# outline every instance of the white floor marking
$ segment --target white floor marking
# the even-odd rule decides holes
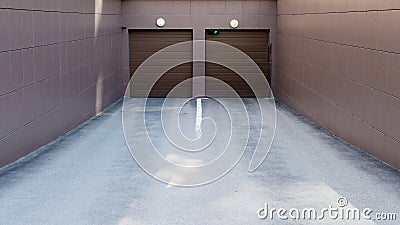
[[[197,102],[196,115],[196,122],[195,129],[196,137],[199,138],[200,138],[201,134],[201,130],[202,116],[202,100],[201,98],[197,98]]]

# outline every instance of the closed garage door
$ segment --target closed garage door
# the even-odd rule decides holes
[[[269,82],[271,77],[268,73],[268,31],[225,30],[221,30],[217,36],[206,32],[206,40],[222,42],[233,46],[244,52],[252,58],[260,68]],[[243,79],[234,72],[220,65],[210,63],[206,63],[206,75],[209,76],[220,79],[228,84],[242,97],[253,97],[254,95],[251,89]],[[209,96],[232,97],[226,90],[214,81],[208,81],[206,83],[206,94]],[[215,58],[216,55],[219,56],[230,53],[218,54],[217,49],[210,49],[206,48],[206,58]],[[242,74],[248,79],[252,79],[252,76],[257,76],[253,73]],[[238,65],[246,67],[249,66],[245,63],[238,62]],[[260,87],[264,89],[268,87]]]
[[[130,74],[132,76],[139,66],[151,55],[164,48],[177,43],[192,40],[192,30],[164,30],[160,31],[144,30],[130,30],[129,35],[130,61]],[[185,80],[192,77],[192,63],[186,63],[173,68],[167,72],[156,82],[151,91],[149,97],[166,97],[167,95],[176,85]],[[131,88],[131,97],[147,97],[145,93],[149,85],[153,83],[155,74],[152,71],[152,67],[145,70],[144,76],[134,76],[131,82],[135,82],[135,88]],[[189,81],[187,84],[179,88],[174,97],[190,97],[192,94],[192,86]],[[181,57],[185,58],[192,56],[192,47],[179,50],[183,52],[174,53],[174,57]],[[160,64],[166,63],[168,59],[164,59],[165,62],[160,61]]]

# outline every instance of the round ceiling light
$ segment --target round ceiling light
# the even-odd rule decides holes
[[[156,21],[156,25],[159,27],[164,27],[166,23],[165,19],[163,18],[158,18]]]
[[[232,19],[230,22],[230,26],[233,28],[237,28],[239,25],[239,21],[236,19]]]

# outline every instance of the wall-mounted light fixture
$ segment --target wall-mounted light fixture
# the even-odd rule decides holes
[[[156,25],[159,27],[164,27],[166,23],[165,19],[163,18],[158,18],[156,21]]]
[[[236,19],[232,19],[230,22],[230,26],[233,28],[237,28],[239,25],[239,21]]]

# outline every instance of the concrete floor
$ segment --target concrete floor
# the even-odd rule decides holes
[[[170,186],[155,180],[144,172],[133,160],[125,143],[121,121],[121,110],[122,102],[118,102],[109,108],[102,114],[15,164],[0,171],[0,225],[29,224],[199,224],[335,224],[339,222],[329,219],[318,221],[300,220],[296,221],[275,219],[260,220],[257,216],[257,210],[267,204],[271,207],[297,208],[312,207],[319,209],[331,205],[336,207],[338,197],[343,196],[349,200],[349,207],[370,208],[375,212],[397,213],[397,221],[386,222],[382,224],[398,224],[400,219],[400,172],[347,144],[307,121],[281,104],[277,104],[277,127],[275,140],[267,159],[256,172],[248,174],[247,170],[251,155],[246,154],[236,167],[224,177],[209,185],[193,188],[181,188]],[[378,224],[383,223],[378,221],[340,221],[345,224]],[[207,115],[207,108],[212,109],[206,101],[203,109]]]

